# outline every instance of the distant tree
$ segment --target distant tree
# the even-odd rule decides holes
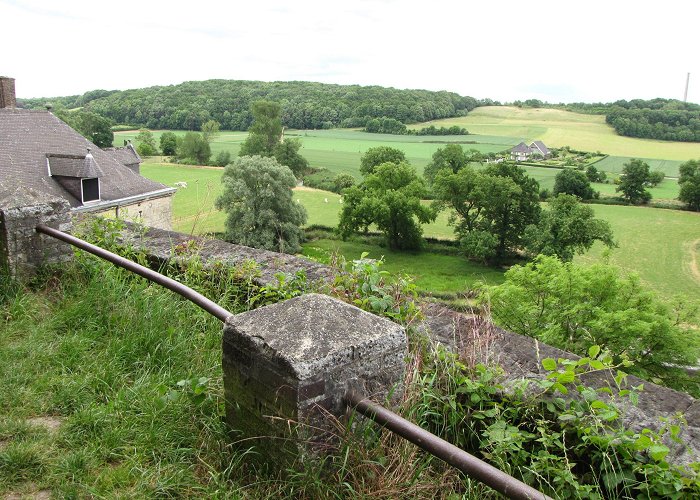
[[[583,200],[588,200],[594,197],[594,193],[587,175],[580,171],[568,168],[564,168],[556,175],[553,190],[553,195],[555,196],[562,193],[576,196]]]
[[[377,147],[369,148],[361,157],[360,171],[364,177],[365,176],[372,174],[377,166],[388,162],[397,164],[406,161],[405,153],[398,149],[386,146],[379,146]]]
[[[632,204],[637,204],[646,203],[651,200],[651,194],[645,189],[650,175],[649,165],[641,160],[637,159],[633,159],[629,162],[624,164],[620,182],[616,189],[617,192],[621,192],[624,199]]]
[[[345,173],[341,173],[336,176],[333,180],[334,185],[336,193],[342,193],[346,189],[352,187],[355,183],[355,179],[352,175]]]
[[[226,239],[235,243],[285,253],[295,253],[301,250],[300,244],[303,234],[301,227],[307,220],[307,215],[303,206],[293,201],[292,189],[296,184],[296,180],[291,170],[274,159],[256,155],[240,157],[225,168],[222,178],[223,192],[216,202],[216,207],[227,212],[226,227]]]
[[[136,150],[140,156],[153,156],[158,154],[158,150],[156,144],[155,139],[151,131],[145,129],[141,129],[134,140],[137,144]]]
[[[510,331],[536,338],[551,345],[586,357],[592,344],[610,352],[616,364],[628,358],[635,364],[625,370],[644,378],[657,377],[673,385],[675,380],[689,380],[682,367],[696,364],[698,357],[698,337],[687,327],[681,326],[669,308],[644,287],[637,276],[622,272],[619,268],[606,264],[586,266],[569,262],[565,263],[552,256],[540,256],[525,266],[512,266],[505,274],[505,283],[490,288],[481,296],[481,300],[488,304],[496,324]],[[697,378],[692,383],[697,391]]]
[[[81,134],[100,148],[109,147],[113,146],[114,135],[111,129],[112,121],[97,114],[92,112],[80,110],[76,112],[64,111],[55,113]]]
[[[679,181],[680,190],[678,199],[687,204],[688,208],[695,211],[700,211],[700,160],[690,160],[680,165],[679,170]]]
[[[586,176],[590,182],[604,182],[608,176],[603,171],[599,171],[595,166],[591,165],[586,168]]]
[[[179,158],[187,158],[197,162],[199,165],[207,165],[211,154],[211,150],[208,142],[206,141],[201,133],[193,132],[186,132],[182,140],[179,144],[178,155]]]
[[[497,237],[497,244],[494,255],[489,259],[495,262],[501,262],[509,255],[522,246],[524,231],[526,226],[538,220],[541,211],[539,201],[539,185],[536,180],[528,176],[524,169],[515,164],[507,162],[503,162],[486,167],[483,172],[488,176],[495,177],[498,182],[487,192],[488,196],[482,215],[485,223],[481,225],[490,233]],[[513,189],[509,181],[514,183],[517,189]],[[503,185],[507,189],[500,189]]]
[[[224,167],[230,163],[231,161],[231,153],[228,151],[220,151],[216,156],[214,162],[214,166]]]
[[[274,149],[274,156],[280,164],[284,165],[289,167],[297,178],[300,178],[309,167],[308,161],[299,153],[302,144],[300,140],[296,138],[287,138],[282,142],[277,144]]]
[[[462,248],[468,256],[495,263],[500,263],[522,246],[525,229],[530,224],[537,223],[540,214],[539,195],[539,184],[533,179],[527,176],[524,170],[516,165],[504,162],[477,171],[469,166],[464,167],[454,174],[449,168],[438,171],[432,188],[436,199],[433,206],[438,210],[451,209],[453,213],[450,218],[450,224],[454,226],[456,235],[460,242]]]
[[[168,156],[175,156],[177,151],[177,135],[173,132],[168,131],[162,133],[160,139],[160,148],[163,155]]]
[[[441,148],[439,148],[432,154],[432,161],[424,168],[424,176],[428,184],[432,186],[436,173],[443,169],[447,169],[454,173],[469,164],[472,158],[466,154],[461,145],[457,144],[449,144]]]
[[[560,194],[549,202],[549,208],[541,213],[539,223],[527,226],[524,237],[525,247],[529,255],[534,257],[539,254],[558,256],[562,261],[571,261],[575,254],[582,254],[589,250],[595,241],[600,241],[609,247],[615,246],[611,228],[608,222],[603,220],[594,218],[594,212],[592,208],[579,202],[577,197],[569,194]]]
[[[407,130],[406,125],[394,118],[383,117],[380,119],[373,119],[368,121],[365,127],[365,131],[371,133],[377,133],[401,135],[406,134]]]
[[[280,116],[280,105],[275,102],[262,100],[252,103],[251,110],[253,117],[253,122],[249,129],[249,134],[247,138],[243,143],[238,156],[258,155],[265,156],[273,156],[276,148],[280,141],[282,134],[282,126]]]
[[[655,170],[650,172],[647,184],[650,187],[655,187],[659,184],[664,180],[665,176],[664,172],[663,172],[659,170]]]
[[[209,120],[202,124],[201,129],[202,134],[205,140],[210,143],[219,133],[220,127],[220,123],[215,120]]]
[[[343,208],[338,228],[344,239],[359,230],[366,229],[373,223],[385,234],[388,247],[392,249],[418,249],[421,244],[422,229],[420,224],[432,221],[435,217],[433,210],[420,203],[426,192],[424,183],[417,175],[414,168],[405,162],[397,163],[386,162],[375,167],[373,173],[369,174],[359,186],[351,187],[345,191]]]

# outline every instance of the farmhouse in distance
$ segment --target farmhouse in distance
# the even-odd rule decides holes
[[[141,176],[138,169],[142,160],[130,144],[123,148],[100,149],[49,111],[18,109],[16,103],[14,79],[0,76],[0,198],[12,197],[17,190],[25,190],[66,199],[75,213],[88,212],[141,220],[147,225],[163,229],[171,229],[172,196],[176,190]]]
[[[534,141],[528,146],[525,142],[521,142],[510,150],[511,156],[511,160],[516,161],[527,161],[535,158],[542,159],[546,159],[551,155],[550,151],[542,141]]]

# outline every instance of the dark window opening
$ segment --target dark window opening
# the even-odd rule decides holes
[[[89,179],[82,179],[82,189],[83,203],[100,199],[99,182],[99,178],[91,178]]]

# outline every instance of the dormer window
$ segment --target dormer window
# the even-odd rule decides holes
[[[82,178],[81,181],[81,186],[82,202],[85,203],[100,200],[100,193],[99,178]]]
[[[53,178],[67,191],[83,204],[100,201],[101,197],[101,192],[99,178],[102,172],[88,147],[87,155],[54,154],[50,153],[46,155],[49,175]]]

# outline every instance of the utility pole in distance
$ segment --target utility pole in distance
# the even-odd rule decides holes
[[[688,92],[689,82],[690,74],[688,71],[686,82],[684,96],[684,102],[687,102],[687,98]]]

